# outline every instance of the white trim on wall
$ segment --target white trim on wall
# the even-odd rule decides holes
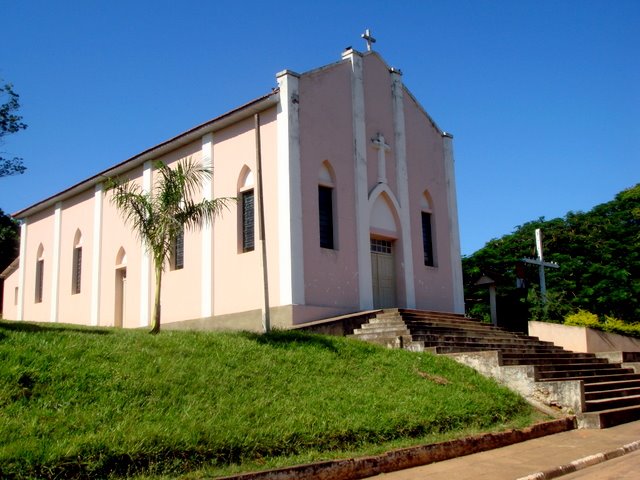
[[[102,227],[103,205],[103,184],[95,184],[94,192],[93,225],[92,276],[91,287],[91,325],[95,326],[99,325],[99,318],[101,294],[101,266],[102,244]]]
[[[204,224],[201,231],[201,244],[202,248],[201,265],[201,317],[205,318],[213,316],[213,272],[214,271],[212,250],[213,234],[213,222]],[[213,133],[208,133],[202,137],[202,165],[204,168],[213,169],[213,145],[214,137]],[[203,199],[210,200],[214,199],[213,192],[213,177],[207,177],[203,182]]]
[[[359,296],[360,308],[364,310],[373,308],[372,274],[370,248],[368,187],[366,151],[367,147],[365,123],[365,111],[363,65],[362,54],[352,49],[347,49],[342,55],[343,60],[348,60],[351,64],[352,121],[354,140],[354,149],[353,153],[355,176],[356,218],[358,277]]]
[[[150,306],[151,290],[150,292],[152,266],[151,263],[151,257],[146,246],[142,243],[141,248],[140,277],[140,314],[139,327],[145,327],[149,325],[150,315]],[[142,189],[143,193],[150,193],[152,186],[152,161],[146,161],[143,166]]]
[[[393,117],[397,188],[401,208],[399,212],[402,234],[402,249],[404,270],[405,300],[407,308],[415,308],[416,303],[415,296],[414,265],[411,232],[411,215],[408,180],[408,170],[406,150],[406,135],[403,96],[404,91],[400,71],[391,69]]]
[[[20,243],[18,284],[19,288],[19,298],[17,312],[17,320],[21,321],[24,320],[24,309],[25,287],[26,250],[27,244],[27,230],[28,218],[25,218],[21,224],[20,229]]]
[[[452,277],[453,307],[454,313],[465,313],[462,269],[457,202],[457,197],[455,175],[455,169],[453,149],[453,136],[444,132],[443,137],[445,176],[447,189],[447,202],[449,222],[450,246]]]
[[[280,290],[280,305],[305,304],[304,257],[303,244],[300,148],[299,99],[299,77],[297,73],[286,70],[276,75],[280,91],[280,98],[277,110],[277,174],[278,196],[278,230]]]
[[[61,229],[62,203],[58,202],[55,206],[54,217],[54,231],[52,257],[51,295],[50,312],[50,322],[58,322],[59,287],[60,260],[61,246]]]

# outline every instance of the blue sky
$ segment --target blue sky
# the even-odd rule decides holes
[[[345,46],[366,50],[360,34],[368,27],[378,40],[374,47],[390,65],[402,69],[404,82],[442,129],[454,135],[462,253],[471,254],[489,240],[512,231],[518,225],[543,216],[550,219],[572,211],[586,211],[640,180],[640,0],[401,1],[245,2],[197,1],[0,1],[3,40],[0,49],[0,78],[12,82],[20,97],[27,130],[6,138],[1,150],[24,158],[28,171],[22,176],[0,178],[0,207],[9,213],[22,209],[196,125],[266,93],[276,85],[275,73],[284,69],[301,72],[338,60]]]

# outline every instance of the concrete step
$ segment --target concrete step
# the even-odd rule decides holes
[[[592,362],[594,364],[601,364],[608,365],[605,359],[574,358],[569,356],[549,355],[544,357],[530,356],[521,356],[524,358],[507,358],[503,355],[503,365],[537,365],[541,366],[548,365],[569,365],[574,364],[577,362],[582,363],[586,361]]]
[[[466,342],[489,343],[504,344],[505,346],[516,345],[520,345],[524,346],[531,345],[546,347],[555,347],[551,342],[533,342],[516,338],[501,337],[490,335],[479,335],[468,332],[437,332],[433,331],[429,332],[419,333],[409,329],[416,340],[436,342]]]
[[[611,409],[598,412],[588,412],[580,415],[579,424],[582,428],[609,428],[623,423],[627,423],[633,421],[640,420],[640,405]]]
[[[640,406],[640,395],[626,395],[628,396],[619,397],[605,398],[585,401],[585,412],[589,412],[607,410],[631,406]]]
[[[581,380],[584,382],[585,386],[590,383],[615,382],[629,380],[635,380],[640,379],[640,374],[629,373],[613,374],[602,375],[602,374],[595,371],[593,375],[579,375],[563,377],[542,377],[540,378],[536,377],[536,381],[547,381],[570,380]],[[574,371],[569,373],[575,373]]]
[[[388,331],[390,332],[383,332],[361,333],[354,333],[354,338],[366,341],[375,341],[379,339],[383,341],[390,339],[394,339],[398,337],[403,337],[409,340],[412,340],[411,335],[406,332]]]
[[[396,311],[404,316],[409,317],[422,317],[443,318],[447,318],[458,319],[472,322],[481,323],[479,320],[467,317],[465,315],[448,312],[419,310],[402,308],[403,309],[396,309]],[[386,312],[391,310],[385,310]]]
[[[528,354],[518,353],[503,353],[503,359],[523,360],[541,358],[541,359],[548,358],[555,358],[578,359],[594,359],[598,358],[594,354],[588,353],[578,353],[570,352],[563,350],[559,347],[555,347],[559,349],[556,353],[542,353],[532,356]]]
[[[633,370],[629,369],[614,368],[608,369],[605,368],[601,369],[586,368],[582,369],[562,370],[538,372],[537,369],[540,367],[533,367],[536,369],[535,376],[536,381],[576,380],[587,380],[595,378],[601,381],[608,376],[612,379],[615,377],[621,377],[628,374],[633,375]]]
[[[379,325],[374,327],[366,328],[355,329],[354,332],[355,335],[366,334],[371,334],[391,332],[403,332],[398,334],[404,334],[409,335],[412,333],[403,325]]]
[[[391,323],[387,323],[365,324],[357,330],[365,332],[385,329],[398,329],[400,328],[409,331],[404,323],[394,323],[396,322]]]
[[[604,363],[595,361],[591,362],[585,359],[581,359],[571,363],[559,363],[549,362],[546,364],[536,366],[536,372],[543,373],[565,371],[573,372],[587,370],[597,370],[601,372],[611,371],[617,373],[631,373],[633,369],[623,369],[620,364],[616,364]]]
[[[372,324],[392,322],[400,322],[404,323],[404,321],[400,315],[387,315],[383,316],[382,314],[379,314],[375,317],[370,319],[368,323],[368,324]],[[362,326],[367,325],[366,323]]]
[[[599,391],[585,392],[585,400],[588,401],[604,399],[623,397],[628,396],[636,396],[640,395],[640,386],[635,387],[626,387]],[[618,383],[624,383],[623,381]]]
[[[410,325],[406,325],[412,334],[417,337],[433,335],[438,336],[445,336],[461,338],[472,338],[480,341],[488,339],[509,343],[526,344],[532,344],[552,346],[555,345],[552,342],[536,340],[504,334],[494,334],[482,331],[475,331],[460,329],[454,329],[442,327],[433,327],[416,329]]]
[[[519,338],[536,341],[540,341],[538,337],[534,337],[523,333],[518,333],[507,331],[501,328],[488,326],[483,324],[471,325],[462,325],[458,323],[451,322],[429,321],[413,321],[408,319],[404,319],[405,324],[416,331],[423,330],[428,330],[433,328],[444,329],[449,329],[458,331],[481,332],[490,335],[495,335],[515,338]]]
[[[595,381],[584,384],[585,395],[595,392],[600,392],[612,390],[623,389],[640,388],[640,375],[637,379],[617,380],[600,381],[600,382]]]
[[[476,352],[483,351],[500,351],[504,353],[518,353],[527,352],[532,355],[537,355],[555,351],[545,347],[534,347],[530,346],[526,347],[517,346],[513,347],[506,347],[501,344],[489,344],[467,343],[458,342],[452,343],[424,342],[425,348],[429,348],[434,353]]]

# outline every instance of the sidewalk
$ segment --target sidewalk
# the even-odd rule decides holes
[[[557,478],[561,473],[559,467],[565,466],[577,461],[578,468],[583,468],[592,463],[599,463],[605,460],[603,456],[594,457],[590,456],[608,453],[627,445],[627,450],[638,449],[640,445],[640,420],[607,429],[599,430],[574,430],[523,442],[506,447],[404,470],[370,477],[377,480],[463,480],[467,479],[482,480],[513,480],[525,477],[532,479]],[[547,472],[542,475],[533,475],[540,472]],[[567,474],[574,470],[570,468]]]

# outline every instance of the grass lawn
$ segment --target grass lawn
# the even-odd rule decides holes
[[[0,321],[0,478],[118,478],[136,476],[143,478],[209,478],[228,473],[357,455],[368,455],[401,446],[442,440],[476,432],[526,426],[536,415],[520,397],[446,358],[378,347],[350,339],[280,331],[265,335],[246,333],[163,332],[158,337],[139,331]]]

